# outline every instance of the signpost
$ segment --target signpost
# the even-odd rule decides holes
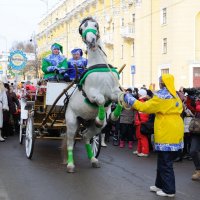
[[[9,66],[14,70],[21,70],[26,66],[27,60],[26,54],[22,51],[20,50],[16,50],[11,52],[10,51],[10,56],[8,57],[9,59]]]
[[[19,50],[15,50],[11,52],[10,53],[10,54],[8,58],[9,59],[9,63],[8,65],[10,68],[10,72],[13,72],[13,75],[15,75],[15,85],[16,83],[15,87],[16,87],[18,79],[18,75],[20,74],[21,70],[25,68],[27,62],[27,58],[25,53],[23,51]]]
[[[131,65],[131,74],[135,74],[136,73],[135,69],[135,65]]]
[[[132,86],[134,86],[134,76],[136,72],[136,68],[135,65],[131,65],[131,69],[132,79]]]

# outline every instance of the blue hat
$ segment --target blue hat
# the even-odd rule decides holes
[[[76,48],[72,50],[71,53],[71,54],[75,54],[79,53],[81,57],[83,54],[82,49],[78,48]]]

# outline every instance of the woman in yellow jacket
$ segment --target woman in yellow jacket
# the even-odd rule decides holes
[[[165,74],[161,76],[159,82],[160,90],[156,93],[155,93],[153,98],[145,102],[141,102],[137,100],[133,97],[128,94],[125,94],[124,101],[135,109],[149,114],[154,113],[156,114],[154,125],[154,141],[155,149],[158,153],[157,164],[157,175],[155,185],[150,187],[150,191],[155,192],[160,196],[164,196],[171,197],[175,196],[175,178],[173,168],[173,161],[175,157],[178,150],[183,148],[183,140],[184,126],[183,121],[180,115],[181,115],[183,108],[182,103],[176,92],[174,85],[174,79],[173,75],[169,74]]]

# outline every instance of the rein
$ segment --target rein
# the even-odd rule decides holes
[[[126,94],[125,90],[121,85],[118,80],[114,75],[114,74],[109,65],[107,61],[106,61],[101,53],[101,51],[99,51],[102,57],[105,62],[106,65],[113,77],[115,81],[118,85],[120,89],[122,92],[118,97],[118,104],[124,108],[124,109],[129,110],[131,109],[131,107],[127,107],[127,105],[124,100],[124,95]],[[102,52],[104,53],[103,50]]]

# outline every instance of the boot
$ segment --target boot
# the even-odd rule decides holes
[[[131,149],[133,148],[133,141],[129,141],[128,144],[128,148]]]
[[[200,180],[200,170],[196,170],[194,174],[192,176],[192,180]]]
[[[0,142],[4,142],[6,140],[2,137],[1,133],[2,133],[0,128]]]
[[[105,133],[101,134],[101,146],[103,147],[107,147],[107,145],[105,143],[105,134],[103,134]]]
[[[125,147],[125,141],[120,140],[120,146],[118,147],[123,148]]]

